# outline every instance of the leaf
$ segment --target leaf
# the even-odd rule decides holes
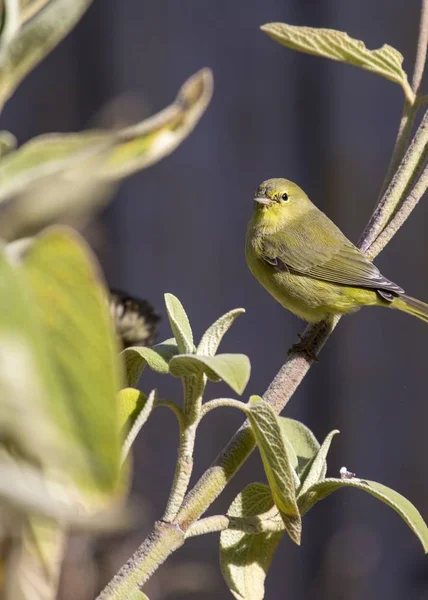
[[[210,379],[214,381],[222,380],[238,394],[242,394],[247,384],[250,375],[251,367],[250,362],[247,356],[242,354],[219,354],[213,357],[190,354],[181,354],[172,358],[169,364],[169,368],[172,375],[179,377],[194,376],[204,373]]]
[[[174,339],[169,339],[150,348],[137,346],[127,348],[120,353],[124,360],[125,370],[127,382],[130,387],[136,386],[146,365],[156,372],[166,375],[169,371],[169,363],[172,357],[178,354],[178,349]]]
[[[341,479],[329,478],[317,483],[308,489],[304,497],[298,502],[302,504],[302,513],[306,513],[314,504],[339,489],[346,488],[356,488],[372,495],[389,506],[399,514],[404,521],[416,535],[420,541],[424,549],[425,553],[428,553],[428,528],[420,513],[410,501],[397,492],[379,483],[367,480],[355,479]]]
[[[53,521],[37,517],[33,517],[22,524],[20,532],[16,531],[11,542],[11,546],[4,575],[4,581],[5,597],[17,600],[52,600],[57,597],[58,584],[65,544],[65,532]]]
[[[299,496],[304,495],[309,488],[325,477],[326,469],[326,459],[333,437],[340,431],[334,430],[328,434],[316,456],[310,466],[306,477],[299,491]]]
[[[193,333],[186,313],[180,301],[173,295],[168,293],[164,295],[168,317],[175,340],[180,354],[194,353]]]
[[[279,423],[282,432],[293,448],[297,457],[297,462],[296,471],[299,478],[304,473],[306,468],[318,452],[320,445],[311,431],[303,424],[296,420],[279,416]]]
[[[0,160],[0,203],[3,203],[0,225],[0,235],[8,240],[34,233],[44,226],[63,218],[85,214],[105,203],[119,180],[151,165],[172,152],[191,132],[207,107],[212,95],[212,73],[205,68],[185,82],[173,104],[154,116],[133,126],[117,131],[88,131],[76,134],[49,134],[35,138],[17,150],[9,153]]]
[[[122,461],[125,460],[133,443],[142,427],[147,420],[153,408],[157,393],[153,390],[148,397],[138,390],[127,388],[119,391],[119,403],[126,406],[128,410],[134,407],[129,413],[126,423],[127,435],[123,444],[122,457]]]
[[[63,393],[50,407],[54,419],[68,444],[76,454],[81,453],[85,458],[85,468],[81,467],[78,477],[99,492],[113,492],[118,481],[120,462],[120,441],[118,424],[117,395],[120,378],[116,339],[108,309],[107,296],[94,259],[81,238],[73,231],[56,226],[35,240],[25,255],[22,268],[33,291],[34,301],[44,327],[51,361],[55,368]]]
[[[274,500],[283,517],[284,523],[291,538],[296,544],[300,545],[301,522],[299,510],[296,499],[296,494],[293,470],[277,417],[272,409],[267,403],[257,396],[252,396],[250,400],[250,409],[248,416],[261,456],[265,471]]]
[[[139,590],[134,590],[129,597],[129,600],[149,600],[148,596]]]
[[[264,582],[278,544],[283,536],[283,532],[250,534],[234,530],[224,530],[220,536],[220,565],[223,576],[233,596],[239,600],[264,600]],[[254,483],[247,486],[235,499],[229,509],[227,514],[232,517],[253,517],[267,512],[274,507],[271,491],[264,483]]]
[[[246,311],[242,307],[231,311],[225,314],[213,323],[204,334],[196,351],[197,354],[203,355],[214,356],[225,334],[229,329],[237,317]]]
[[[63,39],[76,24],[92,3],[92,0],[52,0],[49,4],[22,27],[15,34],[2,49],[0,56],[0,107],[5,103],[28,73]]]
[[[280,23],[269,23],[260,28],[278,43],[291,49],[345,63],[370,71],[401,85],[407,97],[412,100],[414,95],[409,85],[406,74],[402,67],[403,57],[396,49],[386,44],[375,50],[369,50],[362,41],[351,38],[347,33],[331,29],[315,28],[300,26],[296,26]]]

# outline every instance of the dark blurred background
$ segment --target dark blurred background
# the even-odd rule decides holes
[[[304,325],[278,305],[253,278],[245,265],[243,245],[255,187],[266,178],[283,176],[294,180],[356,242],[373,208],[388,162],[401,114],[402,90],[392,83],[361,70],[286,50],[258,30],[261,24],[273,21],[345,30],[374,49],[387,42],[404,53],[406,70],[411,73],[415,53],[420,2],[404,0],[345,2],[338,0],[220,0],[96,0],[76,30],[23,84],[4,112],[2,126],[17,134],[20,142],[47,131],[76,131],[116,117],[137,120],[168,105],[187,76],[206,65],[214,69],[215,93],[210,108],[193,133],[171,156],[125,182],[113,202],[90,231],[90,237],[106,271],[109,284],[150,300],[164,316],[163,292],[177,294],[188,311],[197,339],[212,321],[227,310],[240,306],[247,308],[224,341],[223,350],[247,352],[253,365],[247,393],[263,393]],[[396,312],[367,309],[343,321],[288,406],[285,415],[303,420],[321,440],[334,427],[342,432],[333,442],[328,473],[336,477],[342,464],[362,477],[379,481],[406,495],[428,519],[427,453],[427,328],[419,321]],[[267,579],[267,598],[306,600],[420,600],[428,597],[428,567],[418,540],[392,510],[360,491],[345,490],[321,503],[305,518],[301,549],[284,538]],[[91,599],[135,549],[164,509],[176,457],[177,427],[171,414],[156,410],[135,446],[134,491],[145,508],[142,525],[129,535],[93,542],[81,537],[72,537],[62,582],[61,599]],[[146,588],[151,600],[230,597],[218,567],[218,535],[193,539],[161,568]],[[377,262],[384,273],[415,296],[428,300],[427,203],[423,201]],[[200,429],[194,480],[202,473],[241,422],[241,415],[228,411],[212,413]],[[264,480],[259,458],[253,455],[210,512],[224,512],[238,491],[250,481]],[[162,396],[178,398],[179,382],[144,374],[144,390],[157,386]],[[170,337],[166,316],[161,323],[159,340]],[[218,397],[224,390],[218,386],[208,388],[208,397]]]

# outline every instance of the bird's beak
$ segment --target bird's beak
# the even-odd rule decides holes
[[[256,197],[255,196],[254,201],[262,205],[269,205],[271,202],[272,201],[268,198],[264,197]]]

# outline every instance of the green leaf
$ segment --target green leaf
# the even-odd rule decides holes
[[[186,313],[180,301],[173,294],[165,293],[165,300],[168,317],[175,340],[180,354],[194,353],[193,333]]]
[[[126,379],[129,386],[132,387],[137,384],[146,365],[156,372],[166,375],[169,371],[169,363],[172,357],[178,354],[178,349],[174,339],[169,339],[150,348],[137,346],[127,348],[120,353],[124,360]]]
[[[116,131],[88,131],[76,134],[49,134],[35,138],[17,150],[9,153],[0,160],[0,203],[5,203],[0,224],[0,235],[9,240],[31,234],[43,227],[62,218],[78,217],[95,209],[107,201],[119,180],[153,164],[169,154],[189,135],[204,112],[211,98],[213,85],[211,72],[206,69],[197,73],[183,85],[174,103],[156,115],[135,125]]]
[[[403,57],[396,49],[386,44],[375,50],[369,50],[362,41],[351,38],[347,33],[331,29],[315,28],[300,26],[296,26],[280,23],[269,23],[260,28],[278,43],[291,49],[345,63],[370,71],[401,85],[407,97],[412,101],[414,95],[409,85],[406,74],[402,67]]]
[[[357,478],[349,479],[342,479],[328,478],[313,485],[299,501],[302,506],[302,514],[307,512],[314,504],[339,489],[346,488],[355,488],[369,493],[389,506],[399,514],[404,521],[416,535],[420,541],[424,549],[425,553],[428,553],[428,528],[420,513],[410,501],[397,492],[379,483],[367,480],[362,480]]]
[[[120,380],[118,350],[107,303],[107,295],[93,257],[81,238],[75,232],[57,226],[35,240],[25,255],[22,268],[33,291],[34,301],[45,330],[50,359],[59,379],[63,393],[50,407],[54,419],[73,452],[80,453],[85,457],[85,470],[80,470],[79,477],[100,492],[112,492],[117,486],[120,463],[120,440],[118,424],[117,394]]]
[[[0,106],[5,103],[28,73],[63,39],[76,24],[92,3],[92,0],[52,0],[44,9],[17,31],[2,49],[0,56]]]
[[[196,351],[197,354],[203,355],[214,356],[225,334],[229,329],[237,317],[246,311],[242,308],[238,308],[226,313],[211,325],[204,334]]]
[[[127,388],[119,391],[119,406],[124,405],[129,412],[127,420],[125,425],[127,430],[127,435],[123,444],[122,456],[122,460],[125,460],[133,443],[142,427],[147,420],[153,408],[156,397],[156,392],[154,389],[147,398],[141,391],[131,388]]]
[[[227,585],[235,598],[239,600],[264,600],[264,582],[278,544],[283,536],[283,532],[250,534],[234,530],[224,530],[220,536],[220,560],[221,570]],[[232,517],[251,517],[260,515],[269,511],[274,507],[271,491],[266,485],[259,483],[254,483],[247,486],[235,499],[229,509],[227,514]]]
[[[219,354],[213,357],[190,354],[181,354],[172,358],[169,364],[171,374],[178,377],[195,376],[204,373],[207,377],[213,381],[223,380],[233,390],[238,394],[242,394],[247,384],[250,375],[251,367],[249,359],[246,355],[238,354]]]
[[[250,411],[248,416],[261,456],[265,471],[274,500],[283,517],[284,523],[291,538],[296,544],[300,544],[301,522],[299,510],[296,499],[295,482],[291,463],[277,417],[272,409],[267,403],[257,396],[252,396],[250,400]]]
[[[328,435],[321,446],[319,451],[310,465],[307,474],[299,492],[299,496],[304,495],[309,488],[325,477],[327,468],[326,463],[326,459],[333,437],[340,431],[334,430],[328,434]]]
[[[293,448],[297,457],[296,473],[301,479],[307,467],[319,451],[320,445],[313,434],[310,429],[300,422],[286,417],[279,416],[278,418],[282,433]]]

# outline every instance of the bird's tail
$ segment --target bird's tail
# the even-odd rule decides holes
[[[401,295],[392,302],[391,307],[397,309],[414,316],[428,323],[428,304],[421,301],[412,297],[405,295]]]

